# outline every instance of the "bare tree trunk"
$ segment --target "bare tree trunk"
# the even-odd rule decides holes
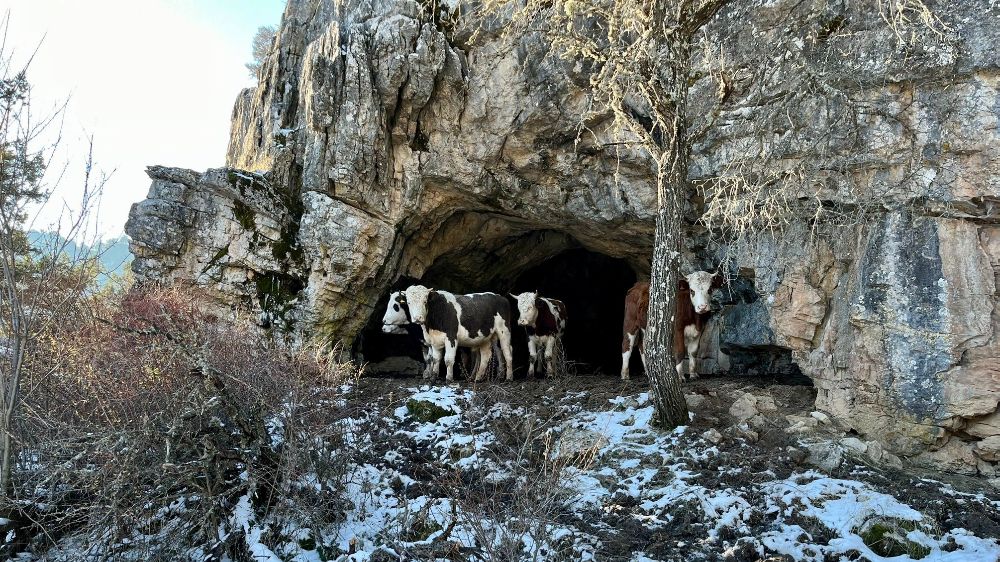
[[[676,290],[678,281],[680,224],[679,201],[683,188],[668,185],[657,216],[654,247],[651,268],[650,294],[647,331],[644,336],[645,340],[646,366],[658,425],[670,429],[689,423],[688,411],[675,367],[676,361],[673,350],[673,328],[676,305]]]
[[[21,296],[16,289],[16,279],[13,271],[16,266],[16,254],[10,229],[3,225],[2,239],[0,243],[0,268],[3,272],[4,297],[7,310],[3,311],[7,321],[2,330],[7,333],[5,348],[7,372],[0,372],[0,498],[6,498],[11,490],[12,482],[14,416],[19,398],[19,391],[26,339],[22,311]]]
[[[2,447],[2,453],[0,453],[0,498],[7,498],[12,487],[13,444],[12,435],[13,430],[10,426],[12,419],[4,411],[2,423],[0,441],[0,447]]]
[[[657,170],[657,198],[658,204],[653,254],[651,262],[650,297],[645,338],[646,365],[658,423],[663,428],[671,429],[689,423],[689,416],[676,367],[677,359],[674,355],[673,340],[680,259],[683,202],[689,194],[688,172],[690,153],[688,142],[688,123],[686,115],[690,69],[691,35],[683,34],[663,43],[670,52],[666,81],[653,81],[659,89],[658,97],[664,102],[655,108],[660,129],[651,131],[660,151],[656,158]],[[657,1],[658,13],[667,14],[666,3]]]

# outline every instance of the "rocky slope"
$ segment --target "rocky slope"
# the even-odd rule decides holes
[[[572,247],[625,259],[639,277],[648,274],[654,204],[653,173],[649,161],[616,143],[605,119],[590,115],[584,70],[564,63],[534,34],[509,42],[488,31],[473,43],[470,30],[413,2],[291,0],[257,88],[244,91],[236,102],[227,168],[204,173],[152,167],[150,197],[135,206],[128,226],[139,280],[190,281],[213,287],[223,303],[247,302],[261,309],[265,322],[351,344],[393,282],[404,276],[459,290],[506,289],[516,275]],[[693,179],[720,176],[750,151],[769,152],[768,171],[803,177],[802,190],[785,200],[789,208],[806,210],[773,232],[734,251],[693,223],[703,210],[701,195],[692,198],[689,267],[716,267],[726,255],[732,284],[702,352],[706,369],[767,370],[760,358],[794,363],[818,387],[817,407],[911,461],[993,477],[1000,457],[1000,316],[997,312],[1000,263],[1000,58],[992,47],[1000,38],[1000,6],[971,0],[940,7],[948,29],[930,48],[897,53],[890,33],[846,3],[762,1],[723,11],[710,33],[739,29],[720,44],[731,69],[766,59],[778,45],[810,65],[812,82],[778,75],[760,89],[742,85],[738,69],[732,76],[732,89],[719,94],[718,59],[707,60],[705,77],[692,85],[697,115],[718,117],[695,147]],[[797,43],[789,21],[804,14],[813,19]]]

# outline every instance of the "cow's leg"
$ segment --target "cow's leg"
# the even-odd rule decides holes
[[[537,347],[536,336],[529,336],[528,341],[529,363],[527,376],[530,378],[534,376],[536,369]]]
[[[457,350],[457,343],[447,339],[444,345],[444,356],[446,367],[446,380],[450,382],[454,381],[454,366]]]
[[[438,363],[435,361],[434,346],[426,346],[423,353],[424,361],[424,371],[422,377],[424,379],[430,379],[435,377]]]
[[[622,380],[627,380],[630,378],[629,369],[629,364],[636,337],[635,334],[626,333],[623,335],[622,350],[622,361],[621,376]]]
[[[501,318],[499,314],[496,317],[494,326],[496,337],[499,341],[500,348],[504,359],[506,372],[506,381],[513,381],[513,368],[511,338],[511,331],[506,321]]]
[[[508,330],[505,335],[501,337],[500,342],[502,353],[504,358],[506,373],[506,381],[512,381],[514,377],[513,372],[512,350],[510,333]]]
[[[546,374],[547,376],[551,376],[555,373],[554,364],[554,357],[556,338],[552,336],[545,338],[545,352]]]
[[[688,381],[693,380],[698,378],[696,359],[696,354],[698,350],[699,344],[700,333],[696,326],[690,325],[685,327],[684,333],[685,339],[685,343],[688,359]]]
[[[428,348],[431,356],[430,364],[428,368],[427,378],[432,379],[436,379],[438,375],[441,361],[443,353],[441,348],[432,345]]]
[[[490,339],[478,348],[479,360],[474,379],[477,382],[481,381],[484,377],[493,354],[493,340]]]

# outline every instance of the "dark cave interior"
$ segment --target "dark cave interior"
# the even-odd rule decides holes
[[[416,283],[457,293],[491,291],[510,297],[509,293],[538,290],[542,296],[560,299],[566,303],[568,312],[567,326],[562,342],[569,373],[617,376],[621,366],[621,347],[624,295],[637,279],[637,274],[626,260],[612,257],[576,245],[552,253],[550,248],[543,248],[547,254],[520,260],[517,267],[508,267],[507,260],[484,260],[481,255],[466,263],[459,252],[442,256],[431,265],[420,279],[400,277],[382,297],[354,346],[355,357],[369,364],[380,364],[393,358],[408,357],[411,370],[422,363],[422,344],[413,336],[382,333],[382,319],[391,293]],[[774,346],[753,344],[741,340],[740,335],[723,330],[720,341],[721,348],[729,355],[733,374],[761,377],[789,384],[811,384],[792,361],[790,350]],[[738,330],[743,316],[760,307],[751,279],[737,278],[714,296],[722,322]],[[514,324],[512,331],[515,378],[522,379],[526,376],[528,357],[526,331],[518,325]],[[472,368],[470,353],[461,349],[455,374],[460,378]],[[630,369],[634,376],[643,372],[639,353],[633,353]],[[389,367],[380,374],[391,376],[400,375]],[[478,285],[468,280],[473,276],[487,280]]]
[[[562,341],[566,358],[573,366],[574,371],[581,374],[617,374],[620,368],[621,354],[621,329],[623,318],[623,296],[636,279],[636,275],[625,261],[580,248],[566,250],[513,276],[497,275],[498,279],[474,290],[495,292],[504,295],[537,289],[542,296],[559,299],[566,303],[568,311],[567,327]],[[421,346],[412,336],[383,333],[381,321],[391,293],[416,283],[456,292],[465,292],[447,285],[447,276],[440,273],[447,263],[436,263],[420,280],[404,277],[397,280],[377,304],[368,323],[358,339],[355,350],[366,362],[377,363],[399,355],[422,361]],[[512,331],[512,343],[514,351],[515,377],[523,377],[528,364],[527,337],[524,327],[514,325]]]

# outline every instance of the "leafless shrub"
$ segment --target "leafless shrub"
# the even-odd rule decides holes
[[[468,415],[476,419],[489,419],[488,425],[496,439],[478,455],[484,460],[479,469],[454,475],[444,486],[457,506],[455,514],[458,528],[471,535],[477,548],[463,553],[467,559],[479,561],[536,560],[553,561],[577,559],[572,538],[559,536],[558,530],[573,494],[565,483],[575,470],[588,470],[595,463],[598,450],[596,445],[572,455],[560,450],[560,436],[556,428],[560,417],[555,411],[551,417],[525,416],[489,416],[490,405],[501,401],[487,391]]]
[[[578,369],[579,363],[569,360],[565,352],[565,348],[561,339],[557,339],[553,349],[552,367],[551,371],[546,370],[546,377],[560,378],[576,376],[579,374]]]
[[[355,374],[352,366],[335,363],[309,347],[291,351],[268,340],[242,315],[223,319],[213,315],[207,301],[192,289],[155,289],[92,302],[88,312],[51,328],[39,342],[40,349],[29,369],[24,420],[19,432],[19,456],[13,500],[0,508],[13,516],[18,541],[1,546],[10,554],[20,551],[42,553],[56,545],[72,545],[65,557],[107,560],[143,558],[149,560],[218,559],[227,554],[236,557],[247,548],[247,525],[294,520],[297,527],[316,528],[340,516],[336,484],[345,462],[337,453],[341,440],[335,421],[341,403],[337,386]],[[303,539],[272,534],[258,539],[279,542]],[[59,560],[59,550],[47,555]]]

